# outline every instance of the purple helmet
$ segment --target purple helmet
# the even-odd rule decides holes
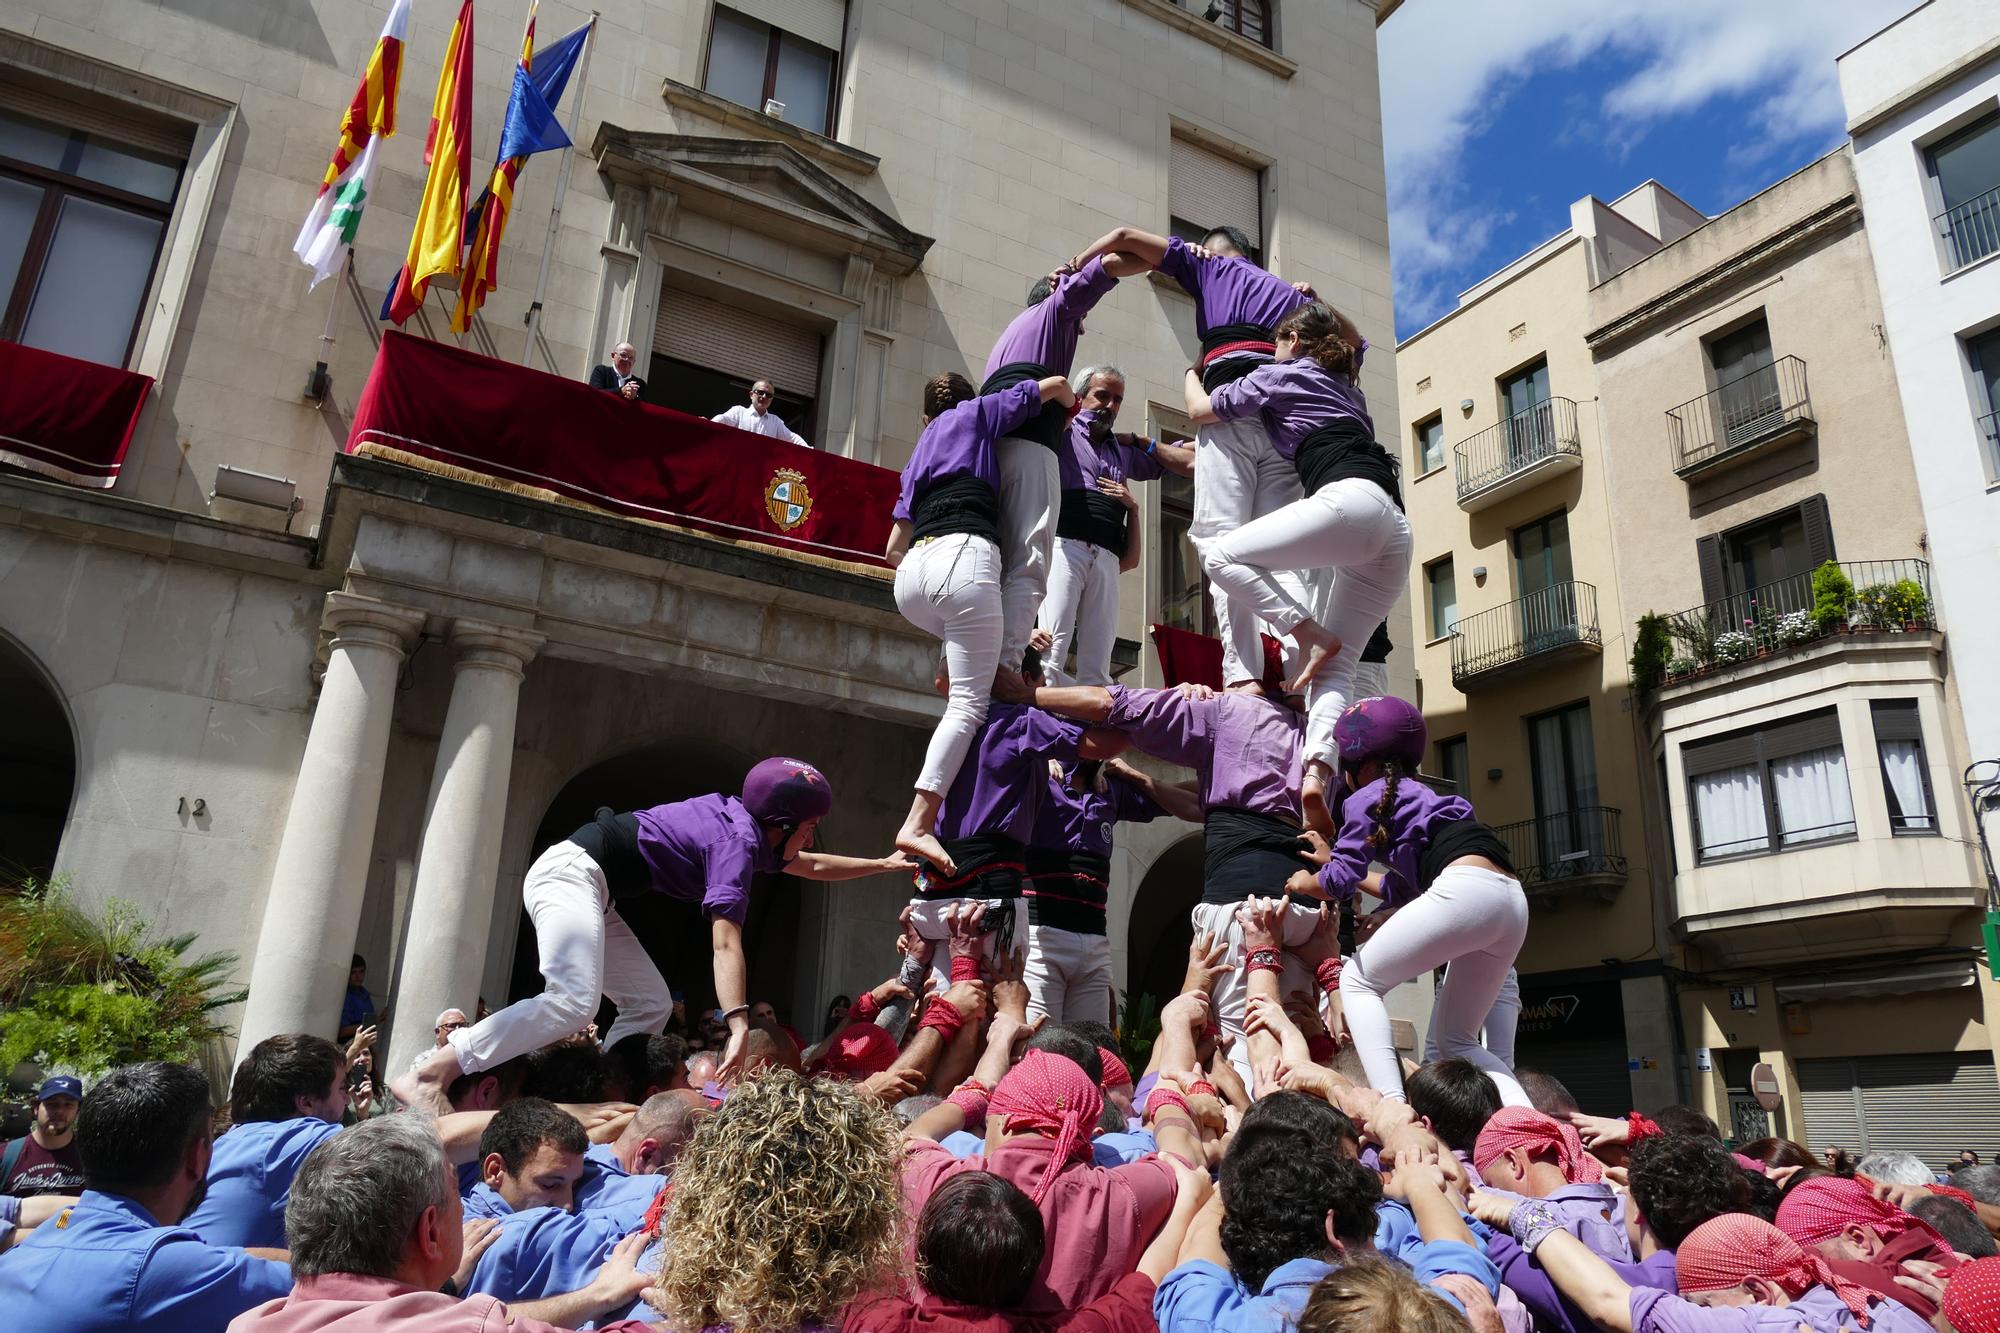
[[[762,823],[794,826],[825,816],[831,809],[832,799],[829,781],[816,767],[798,759],[774,757],[765,759],[753,767],[744,781],[742,800],[749,813]]]
[[[1377,696],[1358,700],[1347,708],[1335,724],[1334,737],[1343,765],[1354,769],[1371,760],[1393,760],[1402,765],[1404,772],[1415,772],[1421,764],[1427,744],[1427,726],[1417,706],[1397,696]]]

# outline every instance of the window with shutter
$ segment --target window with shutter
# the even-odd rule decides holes
[[[1177,135],[1171,140],[1169,204],[1173,232],[1184,240],[1199,242],[1210,230],[1228,225],[1241,229],[1251,241],[1252,258],[1260,262],[1263,250],[1262,212],[1262,172],[1256,167]]]
[[[1809,567],[1816,568],[1822,563],[1836,559],[1827,502],[1824,496],[1816,494],[1800,503],[1800,512],[1803,522]]]
[[[1688,781],[1697,857],[1702,862],[1769,854],[1799,846],[1854,836],[1857,829],[1837,712],[1827,708],[1683,746],[1683,765]]]
[[[1723,539],[1717,535],[1697,539],[1697,556],[1704,603],[1713,603],[1721,601],[1729,595],[1724,580]]]
[[[644,399],[696,415],[710,416],[747,401],[749,385],[760,379],[771,380],[777,392],[774,410],[796,433],[813,440],[823,340],[818,328],[674,286],[680,275],[669,273],[663,283],[653,338],[653,364]]]

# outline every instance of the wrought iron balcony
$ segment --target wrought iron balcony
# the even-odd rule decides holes
[[[2000,251],[2000,185],[1936,216],[1933,220],[1942,243],[1946,272],[1951,273]]]
[[[1686,478],[1743,458],[1769,447],[1800,438],[1814,428],[1804,361],[1789,355],[1732,380],[1667,412],[1674,465],[1677,474]]]
[[[1552,477],[1581,466],[1581,455],[1575,401],[1560,397],[1547,399],[1454,447],[1457,503],[1467,512],[1478,511]]]
[[[1665,676],[1671,681],[1776,656],[1831,635],[1864,631],[1926,632],[1938,626],[1926,562],[1917,558],[1885,561],[1827,562],[1838,571],[1838,579],[1808,572],[1667,616],[1667,629],[1675,643]]]
[[[1590,806],[1495,827],[1495,831],[1506,844],[1522,887],[1529,893],[1591,892],[1607,898],[1627,879],[1628,864],[1622,848],[1619,808]]]
[[[1453,684],[1461,689],[1473,688],[1533,660],[1538,664],[1552,656],[1601,652],[1601,638],[1594,585],[1573,581],[1556,584],[1501,606],[1463,618],[1455,625],[1451,638]]]

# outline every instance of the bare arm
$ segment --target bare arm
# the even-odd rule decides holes
[[[1227,1270],[1230,1266],[1220,1241],[1220,1231],[1225,1215],[1222,1197],[1217,1189],[1208,1198],[1188,1229],[1178,1257],[1178,1262],[1182,1264],[1197,1260],[1205,1261]]]
[[[1177,1190],[1173,1208],[1166,1222],[1139,1259],[1136,1271],[1149,1277],[1156,1285],[1164,1280],[1181,1259],[1183,1248],[1191,1227],[1204,1208],[1213,1186],[1206,1170],[1170,1162],[1177,1178]]]
[[[908,552],[913,532],[913,523],[909,520],[898,520],[893,524],[884,552],[884,558],[892,568],[898,567]]]
[[[1044,687],[1035,689],[1030,703],[1047,711],[1076,720],[1093,723],[1102,723],[1110,717],[1112,698],[1108,689],[1100,686]]]
[[[1195,449],[1192,441],[1170,442],[1164,439],[1159,439],[1154,442],[1153,454],[1164,469],[1181,477],[1192,478],[1195,467]]]
[[[878,858],[858,858],[804,850],[785,867],[786,872],[810,880],[826,882],[838,882],[911,868],[912,863],[900,853]]]
[[[1099,480],[1100,489],[1116,494],[1127,510],[1126,541],[1125,548],[1120,557],[1119,569],[1121,573],[1137,568],[1142,558],[1144,529],[1142,514],[1136,498],[1131,493],[1129,487],[1116,483],[1109,483]]]
[[[1130,256],[1143,264],[1145,270],[1156,269],[1163,260],[1168,246],[1168,238],[1127,226],[1121,226],[1097,240],[1070,261],[1069,267],[1079,269],[1092,259],[1108,253]]]
[[[749,1026],[747,1011],[747,970],[743,951],[741,927],[719,915],[712,920],[713,979],[717,1002],[725,1014],[730,1033],[723,1059],[717,1070],[717,1081],[723,1081],[740,1067]]]
[[[1163,782],[1144,771],[1120,761],[1114,761],[1108,769],[1138,789],[1171,816],[1192,823],[1202,823],[1205,816],[1200,796],[1192,784],[1171,784]]]
[[[1632,1333],[1631,1288],[1609,1265],[1575,1237],[1559,1229],[1539,1240],[1531,1255],[1565,1296],[1578,1305],[1599,1327],[1618,1333]],[[1471,1197],[1470,1209],[1482,1222],[1504,1229],[1516,1205],[1510,1200],[1478,1190]]]
[[[1220,420],[1214,411],[1209,393],[1203,385],[1200,376],[1193,368],[1187,371],[1184,383],[1184,406],[1190,421],[1197,425],[1214,423]]]
[[[77,1196],[55,1195],[25,1197],[21,1202],[18,1226],[24,1233],[42,1224],[62,1211],[77,1204],[79,1200]]]

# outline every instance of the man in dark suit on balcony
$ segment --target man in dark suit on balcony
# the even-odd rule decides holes
[[[620,343],[612,351],[610,364],[599,364],[591,370],[588,381],[591,387],[619,394],[629,401],[637,401],[644,388],[644,381],[633,373],[636,354],[632,344]]]

